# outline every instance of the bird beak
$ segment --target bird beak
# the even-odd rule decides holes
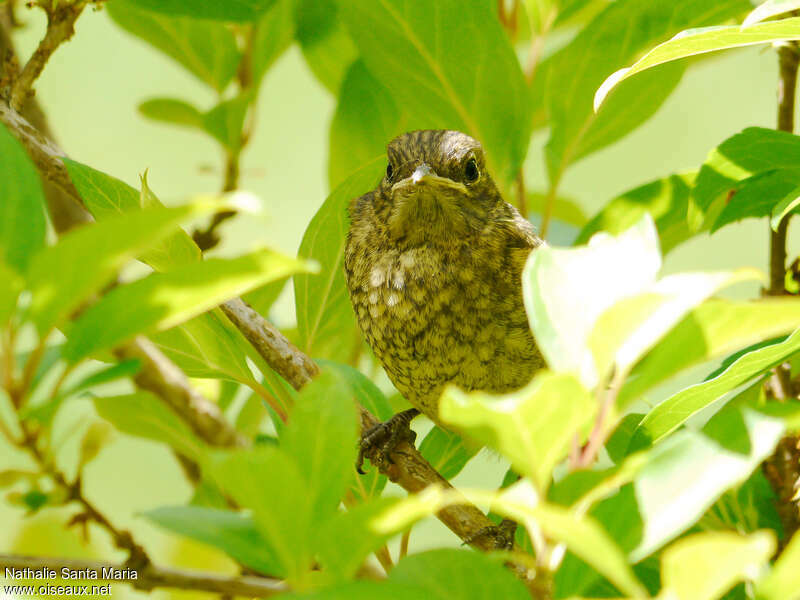
[[[396,183],[392,187],[392,193],[398,192],[403,189],[405,193],[417,194],[421,188],[437,189],[441,190],[446,189],[457,189],[464,192],[465,188],[462,184],[440,176],[426,163],[421,163],[416,168],[411,175]]]
[[[412,174],[410,178],[414,184],[418,183],[426,176],[430,175],[432,172],[431,168],[425,163],[421,163]]]

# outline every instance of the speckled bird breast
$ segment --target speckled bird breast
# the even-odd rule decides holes
[[[351,232],[346,246],[345,270],[352,303],[361,330],[392,382],[411,404],[438,422],[438,400],[444,385],[453,383],[467,390],[479,389],[495,392],[509,391],[524,386],[543,363],[530,331],[521,295],[521,267],[511,254],[496,247],[481,248],[481,239],[466,240],[445,250],[430,245],[402,250],[389,246],[376,235],[355,235]]]

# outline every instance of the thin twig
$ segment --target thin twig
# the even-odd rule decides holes
[[[116,349],[114,354],[121,360],[137,359],[141,365],[139,372],[133,378],[138,387],[153,392],[168,404],[195,432],[201,438],[211,445],[223,447],[246,446],[249,442],[226,421],[217,405],[207,400],[191,386],[183,372],[173,363],[151,342],[145,338],[141,337]]]
[[[248,576],[229,576],[179,569],[158,567],[151,564],[133,570],[136,578],[127,570],[131,567],[126,564],[90,560],[7,554],[0,554],[0,568],[22,570],[19,579],[25,579],[25,570],[52,570],[59,576],[64,568],[73,571],[86,571],[97,576],[93,581],[107,581],[112,583],[130,585],[137,589],[147,591],[157,588],[170,588],[227,594],[237,596],[265,598],[288,591],[286,584],[271,578]],[[121,572],[127,575],[124,579],[117,579],[109,575]]]
[[[33,92],[32,86],[41,73],[50,57],[60,45],[71,38],[74,33],[74,25],[89,0],[76,0],[69,2],[63,0],[54,4],[55,8],[46,9],[48,20],[48,24],[45,35],[19,75],[12,84],[9,101],[11,107],[20,111],[27,99]]]
[[[593,463],[599,450],[602,446],[605,440],[606,432],[606,423],[608,415],[616,400],[618,392],[621,386],[621,378],[618,374],[609,383],[607,387],[604,391],[604,395],[595,422],[595,424],[590,434],[585,448],[577,462],[577,468],[587,468]]]
[[[528,213],[526,185],[525,184],[523,169],[521,167],[518,171],[515,183],[517,195],[517,207],[522,216],[526,219],[529,217]]]
[[[778,102],[777,129],[792,133],[794,129],[794,113],[798,71],[800,58],[797,42],[786,42],[778,48],[780,75],[778,89]],[[767,294],[776,296],[785,294],[786,248],[786,242],[789,214],[780,223],[776,231],[770,230],[770,286]]]
[[[225,167],[222,193],[234,191],[239,188],[241,154],[250,139],[255,119],[255,105],[256,95],[253,93],[239,140],[239,146],[233,149],[225,148]],[[240,94],[244,94],[252,90],[254,83],[252,69],[252,62],[258,23],[254,23],[250,27],[247,36],[244,50],[237,71],[237,80]],[[230,210],[222,210],[215,214],[207,228],[203,230],[197,228],[192,234],[192,238],[201,250],[205,252],[217,246],[221,240],[218,233],[219,226],[236,215],[236,211]]]
[[[403,534],[400,541],[400,545],[398,557],[398,560],[402,560],[404,557],[408,555],[409,542],[412,529],[408,528]]]

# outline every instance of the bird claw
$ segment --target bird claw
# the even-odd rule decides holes
[[[416,438],[416,433],[410,429],[410,421],[416,416],[420,414],[417,409],[410,409],[396,414],[388,420],[375,425],[363,433],[359,445],[359,451],[356,468],[359,474],[365,474],[362,468],[365,457],[377,451],[383,459],[389,463],[394,463],[389,456],[402,441],[413,445]]]
[[[473,534],[464,539],[463,544],[471,544],[476,540],[484,537],[488,537],[494,540],[496,550],[509,550],[513,549],[516,530],[518,526],[516,522],[510,519],[503,519],[499,524],[483,527]]]

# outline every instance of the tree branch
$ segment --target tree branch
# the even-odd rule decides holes
[[[786,42],[778,48],[779,62],[779,72],[777,129],[792,133],[794,129],[794,115],[798,68],[800,61],[797,42]],[[770,284],[768,295],[785,295],[786,247],[786,242],[789,214],[780,223],[777,231],[770,230]]]
[[[0,569],[37,570],[49,569],[55,571],[59,577],[63,569],[78,571],[85,570],[98,576],[90,581],[105,581],[117,584],[127,584],[137,589],[147,591],[157,588],[171,588],[225,594],[232,596],[240,596],[264,598],[288,591],[288,587],[280,581],[268,578],[251,576],[240,576],[236,577],[179,569],[158,567],[151,564],[135,569],[136,578],[115,579],[107,576],[110,572],[123,570],[130,567],[124,564],[99,561],[6,554],[0,554]]]
[[[20,110],[33,92],[32,86],[43,70],[50,57],[61,44],[71,38],[74,33],[74,25],[89,0],[75,0],[71,2],[63,0],[47,6],[40,4],[45,10],[48,18],[48,24],[45,35],[19,75],[14,81],[11,88],[9,100],[10,106],[16,110]]]
[[[184,373],[173,363],[151,342],[142,336],[132,342],[121,346],[115,350],[115,355],[121,360],[137,359],[142,365],[134,380],[138,387],[153,392],[172,408],[194,431],[199,437],[211,445],[224,447],[248,445],[248,440],[236,431],[222,415],[218,406],[206,399],[190,385]]]
[[[300,389],[319,372],[319,368],[311,359],[292,344],[270,323],[241,300],[237,298],[222,305],[222,309],[235,326],[239,329],[267,363],[272,368],[296,389]],[[407,443],[401,443],[390,456],[392,462],[386,461],[379,451],[368,455],[369,460],[393,481],[411,493],[419,492],[433,484],[449,489],[453,489],[449,482],[440,475],[413,446]],[[465,500],[464,505],[450,506],[440,511],[437,516],[446,526],[463,540],[480,550],[487,551],[497,549],[496,540],[493,535],[478,535],[482,532],[492,531],[493,522],[480,510]],[[368,429],[379,422],[375,416],[359,405],[362,430]]]

